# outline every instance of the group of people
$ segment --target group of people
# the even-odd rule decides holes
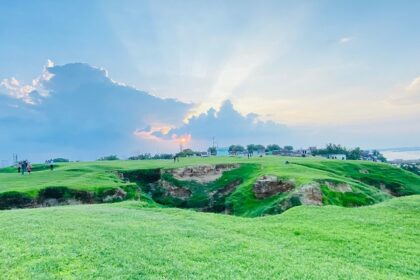
[[[31,163],[27,160],[22,160],[24,161],[19,161],[16,166],[17,166],[18,173],[20,173],[23,175],[24,175],[26,171],[29,175],[32,171],[32,167]],[[52,171],[54,168],[54,162],[51,158],[51,160],[47,160],[46,159],[45,164],[48,165],[50,170]]]
[[[32,166],[30,162],[27,160],[23,160],[25,161],[19,161],[17,165],[18,173],[21,173],[23,175],[26,173],[24,172],[28,172],[28,174],[30,174],[32,170]]]

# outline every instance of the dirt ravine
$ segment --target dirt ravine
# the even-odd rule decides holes
[[[279,179],[277,176],[271,175],[265,175],[259,178],[258,178],[253,187],[254,196],[258,199],[262,199],[270,197],[277,194],[291,191],[295,186],[294,182],[290,180]]]
[[[164,172],[172,174],[175,179],[180,180],[185,180],[196,181],[200,183],[208,183],[216,180],[220,178],[223,174],[223,172],[238,168],[240,164],[218,164],[214,165],[206,165],[192,166],[180,168],[172,169],[165,170]]]

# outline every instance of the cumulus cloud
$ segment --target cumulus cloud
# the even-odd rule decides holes
[[[47,70],[55,65],[49,59],[44,67],[42,72],[39,76],[32,80],[31,84],[24,84],[20,81],[14,77],[10,78],[5,78],[0,82],[0,86],[6,93],[6,94],[12,98],[18,99],[23,101],[24,103],[34,105],[40,103],[42,98],[48,96],[48,92],[44,89],[43,84],[51,79],[54,76]]]
[[[140,152],[161,152],[176,151],[179,144],[198,149],[207,148],[211,138],[215,137],[220,145],[255,143],[284,143],[290,135],[289,130],[283,125],[270,121],[261,121],[258,115],[252,113],[244,115],[235,110],[231,101],[225,101],[219,110],[212,108],[198,115],[185,119],[196,105],[185,103],[177,100],[159,98],[148,93],[112,80],[105,69],[95,67],[82,63],[74,63],[63,65],[55,65],[49,60],[41,73],[30,85],[26,85],[14,78],[4,79],[0,91],[0,130],[3,136],[0,140],[0,154],[14,152],[33,156],[35,153],[40,160],[53,156],[66,156],[76,159],[92,159],[110,153],[130,155]]]
[[[192,145],[197,142],[208,141],[214,137],[221,143],[225,145],[236,143],[244,144],[253,142],[266,144],[267,143],[283,142],[290,140],[290,131],[286,126],[270,121],[262,121],[258,119],[258,115],[251,113],[247,115],[243,115],[234,109],[233,104],[228,100],[223,103],[218,111],[211,107],[207,112],[191,117],[188,122],[182,125],[171,129],[165,133],[159,130],[155,130],[149,127],[143,130],[139,134],[140,137],[151,137],[169,141],[182,141],[180,140],[188,141],[192,140]]]
[[[162,99],[131,87],[122,85],[110,79],[106,71],[83,63],[75,63],[57,66],[50,61],[39,76],[33,80],[31,85],[24,85],[16,79],[12,78],[3,80],[0,98],[0,132],[10,137],[0,139],[0,153],[7,153],[12,150],[18,152],[32,154],[36,151],[45,155],[55,150],[59,153],[70,149],[73,157],[77,157],[91,159],[106,153],[131,153],[148,149],[147,144],[134,135],[135,131],[148,125],[164,124],[168,126],[176,126],[182,124],[183,119],[191,109],[192,105],[172,99]]]
[[[9,96],[16,99],[20,99],[24,102],[28,104],[35,104],[35,102],[31,93],[35,93],[36,88],[30,85],[21,85],[21,83],[15,78],[14,77],[7,79],[3,79],[0,84],[6,91]]]

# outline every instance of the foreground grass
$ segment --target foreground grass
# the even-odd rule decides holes
[[[420,195],[393,199],[374,206],[355,208],[344,208],[332,206],[320,207],[303,206],[294,208],[280,215],[250,219],[224,215],[200,213],[188,210],[164,208],[142,208],[139,202],[130,201],[116,204],[86,205],[4,211],[0,211],[0,274],[3,279],[205,279],[419,279],[420,272]]]

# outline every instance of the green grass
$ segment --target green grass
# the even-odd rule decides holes
[[[388,164],[368,162],[352,161],[308,161],[304,162],[296,162],[296,164],[312,168],[316,170],[323,170],[336,175],[350,178],[372,185],[379,187],[381,183],[386,185],[398,195],[402,195],[419,194],[420,192],[419,176],[399,168],[391,168]],[[364,169],[367,173],[359,172]]]
[[[374,206],[355,208],[300,206],[278,215],[250,219],[233,216],[198,212],[172,208],[143,208],[148,204],[131,201],[109,204],[68,206],[47,208],[0,211],[0,274],[2,279],[418,279],[420,275],[420,195],[394,199]]]
[[[188,207],[200,208],[211,193],[238,179],[242,182],[230,196],[220,198],[219,204],[228,206],[234,215],[225,215],[166,207],[155,202],[146,192],[142,192],[140,201],[131,200],[109,204],[81,205],[0,211],[0,279],[420,279],[420,194],[394,198],[387,191],[400,196],[420,193],[420,177],[389,165],[357,161],[340,161],[305,158],[268,157],[251,159],[227,157],[223,158],[189,158],[177,163],[162,160],[150,161],[125,161],[62,163],[52,172],[40,164],[31,175],[20,176],[14,168],[0,169],[0,196],[5,202],[16,200],[24,204],[48,190],[56,192],[60,190],[67,194],[89,191],[99,194],[115,188],[124,188],[136,193],[137,183],[143,187],[157,176],[156,169],[171,168],[202,164],[241,163],[240,168],[225,172],[218,180],[204,184],[188,181],[179,181],[170,176],[164,178],[177,186],[193,191]],[[279,204],[289,199],[296,205],[290,193],[279,194],[265,199],[256,199],[252,190],[255,180],[262,175],[273,175],[296,182],[296,186],[316,182],[321,185],[324,207],[306,206],[295,207],[279,215],[264,215],[280,213]],[[346,184],[353,190],[345,193],[329,188],[325,181]],[[132,182],[122,180],[118,173],[125,173]],[[337,207],[342,206],[350,207],[375,204],[375,205],[351,208]]]
[[[266,156],[262,158],[256,157],[250,159],[239,157],[182,158],[180,162],[175,163],[171,160],[123,161],[106,161],[67,163],[58,164],[54,171],[50,171],[46,165],[35,165],[32,174],[23,176],[17,173],[16,169],[12,168],[0,169],[0,197],[13,195],[17,193],[37,197],[39,192],[46,188],[53,187],[65,187],[73,190],[84,191],[91,191],[97,196],[107,190],[121,188],[135,192],[136,183],[146,187],[146,182],[124,181],[118,176],[118,172],[135,175],[141,170],[141,178],[146,178],[151,171],[162,168],[174,168],[193,165],[212,164],[240,163],[242,167],[224,173],[220,179],[206,184],[188,181],[180,181],[168,176],[164,178],[177,186],[186,188],[192,191],[192,197],[186,202],[166,197],[164,200],[156,200],[174,206],[201,208],[209,201],[208,193],[221,189],[227,184],[238,179],[242,182],[233,193],[216,201],[218,208],[222,209],[227,206],[234,215],[254,217],[269,214],[279,213],[283,211],[282,203],[290,199],[294,205],[292,194],[288,193],[279,194],[265,199],[256,199],[252,190],[253,185],[259,176],[266,175],[275,175],[287,180],[293,180],[298,188],[304,184],[319,182],[322,186],[324,204],[328,204],[344,206],[359,206],[372,204],[384,201],[394,196],[420,194],[420,176],[408,172],[387,164],[358,161],[325,160],[318,158],[295,158]],[[346,183],[352,187],[352,192],[343,194],[330,189],[322,183],[326,181]],[[286,160],[291,163],[285,165]]]

